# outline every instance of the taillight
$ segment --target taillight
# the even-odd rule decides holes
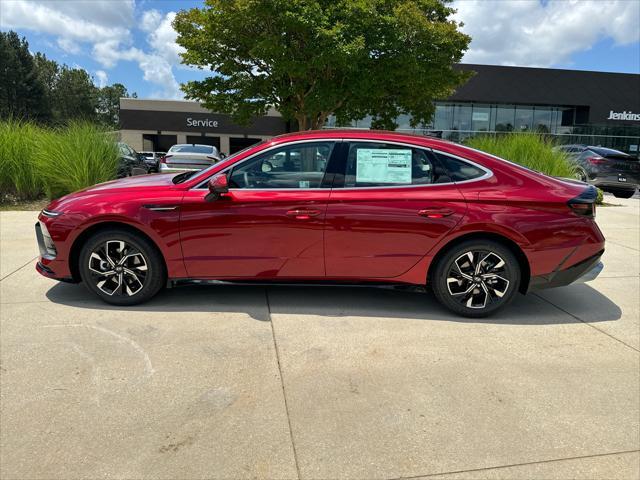
[[[594,218],[596,213],[596,206],[595,202],[597,197],[597,189],[593,186],[589,186],[578,196],[570,200],[567,204],[569,207],[576,215]]]
[[[593,157],[589,157],[585,160],[588,160],[586,161],[593,165],[598,165],[603,164],[607,162],[605,158],[596,156],[591,156]]]
[[[218,158],[211,156],[207,156],[206,158],[213,161],[214,163],[218,161]]]
[[[165,164],[167,163],[167,159],[173,156],[171,155],[165,155],[160,158],[160,163]]]

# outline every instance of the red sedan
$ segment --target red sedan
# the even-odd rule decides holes
[[[429,286],[441,303],[461,316],[484,317],[509,303],[516,294],[546,287],[566,285],[578,279],[592,279],[600,272],[605,239],[594,221],[596,189],[580,182],[552,178],[465,146],[431,138],[387,132],[333,130],[289,134],[255,145],[199,172],[135,177],[99,184],[54,201],[40,214],[36,229],[41,256],[36,268],[42,275],[60,280],[83,283],[107,303],[130,306],[150,299],[164,287],[188,282],[385,284]]]

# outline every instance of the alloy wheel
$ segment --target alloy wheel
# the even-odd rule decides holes
[[[507,263],[499,255],[494,252],[483,250],[472,250],[464,253],[456,258],[452,264],[447,275],[447,288],[450,296],[463,306],[474,309],[482,309],[493,303],[500,302],[509,289],[510,281]]]
[[[109,296],[133,296],[140,292],[144,286],[147,279],[148,265],[145,256],[134,246],[122,240],[110,240],[99,245],[92,251],[89,257],[88,267],[93,281],[98,289]]]

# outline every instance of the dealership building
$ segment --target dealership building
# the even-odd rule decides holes
[[[431,123],[412,129],[408,115],[398,118],[398,130],[436,136],[456,141],[481,133],[520,132],[539,132],[552,135],[562,143],[580,143],[613,147],[635,155],[640,154],[640,75],[584,71],[462,64],[456,67],[475,72],[472,78],[458,89],[452,96],[435,102],[435,114]],[[233,153],[257,142],[292,130],[292,126],[273,110],[263,117],[258,118],[249,126],[236,125],[228,115],[210,112],[196,102],[122,98],[120,102],[120,139],[138,151],[165,151],[174,143],[197,143],[214,145],[225,153]],[[366,118],[347,125],[356,128],[369,128],[371,119]],[[336,128],[335,120],[330,118],[325,128]]]

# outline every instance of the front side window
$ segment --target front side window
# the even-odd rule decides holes
[[[423,149],[391,144],[367,142],[354,142],[349,144],[344,185],[345,188],[398,186],[443,183],[451,181],[444,170],[434,161],[430,153]]]
[[[299,189],[320,188],[329,159],[334,146],[334,142],[313,142],[296,144],[278,148],[257,156],[233,168],[229,176],[229,188],[264,189]]]

